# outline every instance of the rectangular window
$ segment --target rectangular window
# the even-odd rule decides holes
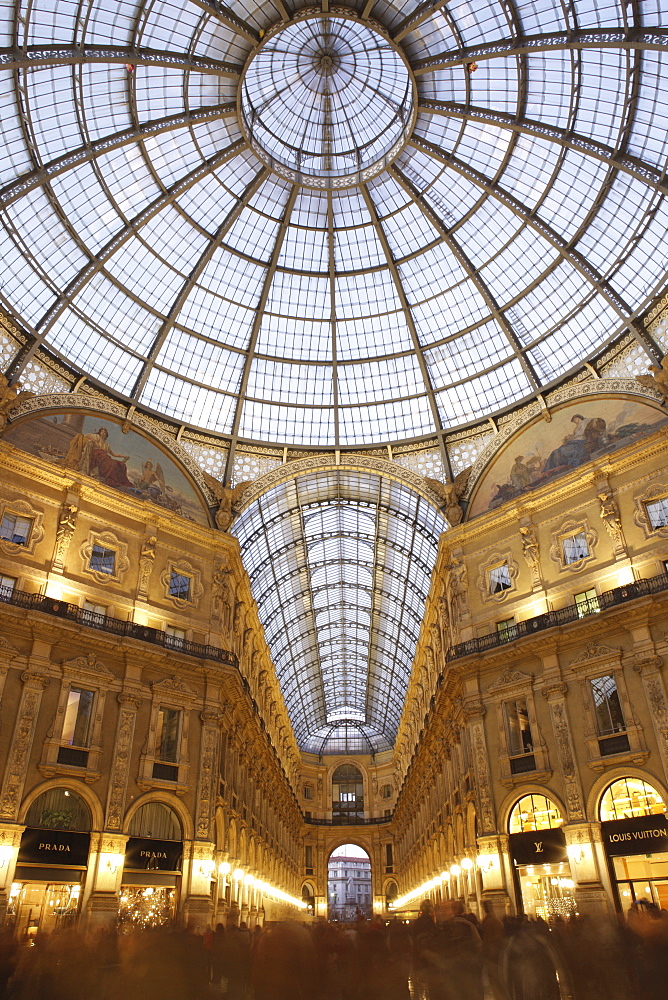
[[[305,785],[303,789],[303,795],[304,799],[309,800],[313,799],[313,788],[309,785]]]
[[[87,600],[84,602],[82,610],[83,614],[83,620],[94,624],[103,623],[107,616],[107,607]]]
[[[9,597],[15,589],[17,581],[16,578],[4,575],[0,575],[0,599]]]
[[[504,563],[488,570],[488,574],[490,593],[496,594],[511,588],[512,585],[508,563]]]
[[[598,734],[603,736],[625,731],[626,728],[620,702],[619,695],[614,675],[606,675],[590,681],[594,703],[597,724]]]
[[[0,538],[5,541],[8,541],[16,545],[27,546],[29,540],[33,522],[31,519],[20,516],[10,513],[4,513],[0,526]]]
[[[525,697],[504,703],[506,723],[508,736],[509,755],[519,755],[533,752],[533,743],[529,719],[527,703]]]
[[[305,845],[305,867],[312,870],[314,866],[313,863],[313,845]]]
[[[589,550],[587,540],[584,532],[580,532],[561,539],[562,543],[563,559],[564,565],[571,565],[589,556]]]
[[[116,554],[115,550],[107,548],[96,543],[92,547],[89,566],[92,571],[106,574],[113,575],[115,571],[115,564]]]
[[[496,630],[499,637],[500,641],[505,642],[515,638],[517,634],[516,624],[514,618],[510,618],[496,623]]]
[[[656,529],[664,527],[668,525],[668,497],[646,503],[646,510],[650,525],[652,529]]]
[[[393,867],[393,845],[390,843],[386,843],[385,848],[385,861],[386,867]]]
[[[65,717],[61,742],[70,746],[83,747],[88,746],[89,734],[94,697],[93,691],[72,687],[69,692],[65,713]]]
[[[574,595],[574,601],[580,618],[590,614],[600,612],[600,607],[597,594],[595,589],[590,589]]]
[[[161,706],[158,713],[158,720],[156,750],[155,755],[157,759],[166,762],[173,763],[177,762],[179,732],[181,711]]]
[[[181,573],[176,572],[172,570],[170,574],[169,593],[171,597],[186,601],[190,600],[191,586],[191,577]]]
[[[183,648],[186,638],[186,631],[171,625],[167,625],[165,631],[168,638],[165,645],[176,649]]]

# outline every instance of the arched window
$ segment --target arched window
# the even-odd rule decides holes
[[[159,802],[150,802],[141,806],[133,816],[129,826],[129,833],[131,837],[164,840],[179,841],[183,840],[181,823],[176,813],[168,806]]]
[[[364,803],[363,780],[362,775],[358,768],[351,764],[342,764],[336,769],[332,778],[332,814],[333,822],[339,824],[356,823],[364,818]]]
[[[28,810],[25,821],[27,827],[55,830],[87,832],[91,830],[91,816],[89,808],[85,801],[76,793],[64,788],[52,788],[40,795],[32,804]]]
[[[666,812],[666,806],[660,794],[650,785],[641,779],[633,777],[623,777],[612,783],[603,794],[600,805],[600,821],[608,821],[662,814]]]
[[[509,820],[509,833],[522,833],[561,827],[563,823],[563,819],[556,805],[544,795],[536,794],[531,794],[522,797],[513,808]]]

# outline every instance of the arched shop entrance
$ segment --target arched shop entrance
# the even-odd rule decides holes
[[[31,940],[39,932],[50,932],[74,925],[78,917],[88,863],[90,846],[91,814],[87,804],[75,791],[56,786],[38,796],[28,809],[25,819],[26,827],[21,839],[16,868],[8,905],[8,918],[13,921],[17,936],[22,940]]]
[[[668,909],[668,821],[666,815],[666,805],[660,794],[652,785],[638,777],[626,776],[615,781],[606,788],[601,797],[599,808],[602,838],[608,862],[612,883],[617,897],[616,903],[624,913],[634,904],[642,906],[653,903],[661,909]]]
[[[352,922],[361,918],[371,918],[373,910],[372,903],[372,886],[370,857],[365,850],[354,844],[343,844],[331,853],[328,864],[328,905],[329,919],[344,922]]]
[[[154,801],[143,804],[132,817],[129,826],[130,837],[127,842],[119,911],[119,924],[143,928],[162,926],[172,922],[175,916],[181,879],[183,847],[181,822],[175,811],[164,803]]]
[[[519,799],[511,811],[509,819],[509,844],[516,890],[522,910],[529,915],[540,917],[548,921],[556,917],[574,914],[577,910],[574,888],[566,847],[562,816],[556,804],[543,794],[528,794]]]

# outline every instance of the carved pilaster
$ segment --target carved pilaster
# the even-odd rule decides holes
[[[124,812],[129,770],[137,711],[142,699],[133,694],[121,693],[118,697],[120,708],[118,719],[107,807],[106,826],[107,830],[120,830],[122,826],[122,819]]]
[[[68,550],[75,530],[78,513],[77,506],[66,501],[62,506],[59,516],[58,524],[56,532],[56,537],[53,561],[53,569],[59,572],[63,571],[66,560]]]
[[[548,701],[560,768],[565,787],[569,815],[570,819],[585,819],[582,792],[576,766],[572,739],[566,707],[565,698],[567,687],[564,683],[553,683],[544,689],[543,693]]]
[[[211,826],[215,797],[214,776],[217,751],[220,714],[215,711],[205,710],[199,715],[202,723],[199,776],[198,780],[196,822],[196,838],[210,840]]]
[[[481,822],[481,834],[494,833],[496,826],[491,787],[491,780],[488,762],[489,758],[485,735],[483,718],[485,710],[483,704],[475,703],[464,706],[464,714],[467,721],[468,738],[472,756],[475,776],[477,797],[478,815]]]
[[[665,773],[668,773],[668,700],[666,694],[665,685],[660,670],[662,663],[661,657],[650,654],[641,654],[635,659],[634,670],[640,674],[642,680],[651,714],[652,722]]]
[[[21,676],[24,686],[20,703],[0,797],[0,815],[2,819],[17,820],[19,807],[39,710],[44,688],[50,683],[50,679],[44,675],[26,670]]]

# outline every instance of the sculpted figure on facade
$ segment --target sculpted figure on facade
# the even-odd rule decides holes
[[[451,526],[459,525],[463,518],[463,510],[460,502],[467,485],[471,470],[470,467],[457,475],[453,481],[442,482],[425,476],[425,482],[432,491],[438,495],[442,502],[441,507]]]
[[[250,482],[243,482],[232,488],[224,486],[221,482],[208,474],[204,473],[204,479],[219,503],[214,516],[216,526],[222,531],[227,532],[239,512],[239,508],[244,492],[253,484]]]
[[[21,388],[20,383],[10,387],[8,380],[4,374],[0,373],[0,434],[4,430],[8,422],[10,411],[25,399],[34,397],[35,393]]]
[[[451,562],[447,567],[449,572],[448,583],[450,614],[451,623],[455,627],[460,627],[463,620],[469,617],[470,613],[468,603],[469,584],[467,567],[461,554],[455,552]]]
[[[78,512],[76,505],[66,503],[62,507],[56,532],[56,541],[54,559],[54,567],[59,569],[63,568],[69,547],[71,541],[75,530]]]
[[[214,568],[212,579],[212,605],[213,619],[219,623],[222,631],[230,632],[232,625],[232,608],[234,596],[230,581],[232,572],[231,567],[225,562],[218,562]]]
[[[142,545],[139,562],[138,585],[138,590],[139,596],[145,598],[148,593],[148,588],[151,575],[154,566],[156,554],[157,537],[152,535],[145,539]]]
[[[661,396],[664,403],[668,402],[668,355],[665,355],[659,366],[655,365],[649,365],[649,373],[642,375],[636,376],[636,380],[646,387],[654,390]]]
[[[625,548],[620,513],[616,502],[611,494],[606,490],[602,488],[597,494],[600,505],[600,516],[612,540],[615,551],[624,552]]]
[[[520,524],[519,530],[521,538],[523,555],[531,573],[533,585],[540,582],[540,560],[539,545],[534,526],[528,523]]]

